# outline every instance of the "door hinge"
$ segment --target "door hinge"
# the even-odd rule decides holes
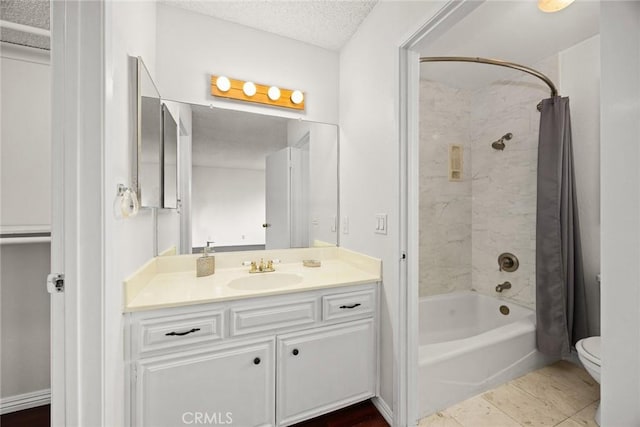
[[[50,273],[47,277],[47,289],[50,294],[65,292],[64,291],[65,284],[64,279],[64,273]]]

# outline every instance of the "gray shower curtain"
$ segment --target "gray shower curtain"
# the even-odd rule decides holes
[[[569,98],[558,97],[542,100],[538,153],[536,252],[536,294],[537,344],[540,351],[552,357],[567,357],[572,347],[578,340],[588,336],[585,290],[573,161]]]

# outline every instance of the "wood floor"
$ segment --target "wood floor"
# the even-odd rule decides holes
[[[370,401],[367,401],[342,409],[320,417],[297,424],[295,427],[388,427],[388,425]],[[50,424],[50,405],[39,407],[2,415],[0,418],[0,426],[5,427],[48,427]]]
[[[294,427],[388,427],[389,425],[371,402],[372,401],[365,401],[348,407],[295,425]]]
[[[48,427],[50,424],[50,405],[47,405],[10,413],[0,416],[0,426],[5,427]]]

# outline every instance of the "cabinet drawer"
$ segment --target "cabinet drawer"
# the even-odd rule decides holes
[[[309,299],[307,300],[299,300],[294,302],[268,306],[244,307],[232,308],[230,311],[230,334],[235,336],[301,325],[314,323],[317,319],[317,299]]]
[[[372,316],[375,309],[375,290],[371,289],[369,290],[356,292],[344,293],[325,296],[322,298],[323,316],[324,321],[344,318]]]
[[[139,335],[139,353],[145,353],[157,350],[161,350],[211,342],[221,340],[224,336],[224,311],[208,311],[196,313],[153,318],[140,321],[137,327]]]

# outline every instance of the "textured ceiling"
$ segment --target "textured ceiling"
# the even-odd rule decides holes
[[[0,3],[0,19],[16,23],[49,30],[50,26],[50,6],[49,1],[33,0],[2,0]],[[50,50],[50,41],[48,37],[36,35],[10,29],[0,28],[0,41]]]
[[[162,3],[236,23],[301,41],[332,50],[339,50],[350,38],[375,5],[378,0],[288,0],[243,0],[227,1],[161,0]]]
[[[434,39],[426,38],[420,41],[415,49],[423,56],[465,56],[494,58],[530,66],[599,33],[599,2],[595,1],[574,2],[571,6],[557,13],[544,13],[538,10],[536,1],[487,1],[479,6],[447,32]],[[421,67],[421,78],[439,81],[458,88],[474,89],[498,80],[522,76],[523,73],[494,66],[464,63],[423,63]]]
[[[376,4],[377,0],[242,0],[227,1],[159,0],[164,3],[185,9],[305,42],[331,50],[339,50],[356,31],[360,24]],[[0,18],[4,20],[49,30],[50,1],[36,0],[1,0],[0,5]],[[0,29],[0,41],[46,49],[50,49],[49,38],[9,29]]]
[[[216,108],[212,109],[204,106],[192,105],[192,165],[197,166],[265,170],[265,156],[287,146],[287,123],[290,119]]]

